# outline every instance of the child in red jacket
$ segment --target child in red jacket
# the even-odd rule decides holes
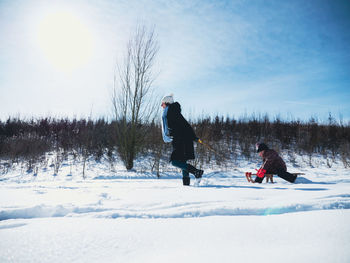
[[[259,153],[259,156],[263,158],[263,163],[262,167],[258,170],[257,176],[255,180],[255,182],[261,183],[265,177],[264,174],[276,174],[280,177],[289,182],[294,183],[297,177],[298,176],[287,172],[286,164],[276,151],[269,149],[267,145],[263,143],[257,143],[256,146],[257,153]]]

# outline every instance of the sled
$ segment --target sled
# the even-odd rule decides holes
[[[245,174],[248,182],[252,182],[252,183],[256,182],[252,179],[252,175],[256,175],[258,174],[254,174],[250,172],[246,172]],[[273,174],[265,174],[266,182],[267,184],[270,180],[271,183],[275,183],[273,181]],[[304,173],[292,173],[290,174],[297,175],[304,175]]]

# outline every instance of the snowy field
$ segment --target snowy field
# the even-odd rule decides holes
[[[289,168],[291,172],[305,172],[293,185],[275,176],[275,184],[253,184],[246,182],[244,171],[253,171],[254,165],[242,164],[241,168],[218,172],[207,170],[200,184],[195,187],[193,178],[189,187],[182,186],[181,176],[175,170],[164,173],[160,179],[151,174],[127,172],[120,167],[113,174],[102,165],[89,165],[86,180],[76,171],[71,172],[69,167],[63,167],[58,176],[52,176],[52,171],[42,171],[36,176],[24,172],[16,171],[0,176],[0,262],[271,262],[350,262],[350,170],[336,164],[331,168]]]

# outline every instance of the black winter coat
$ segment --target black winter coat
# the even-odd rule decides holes
[[[277,152],[271,149],[267,149],[269,150],[265,150],[262,157],[263,157],[264,166],[261,168],[265,169],[267,174],[278,174],[279,172],[283,172],[287,171],[286,165],[282,158],[279,156]]]
[[[186,161],[191,159],[195,159],[193,141],[197,141],[198,139],[191,126],[186,120],[181,113],[181,108],[180,103],[176,102],[168,106],[167,119],[169,132],[173,139],[172,143],[173,147],[173,151],[170,158],[170,161],[177,160],[182,161]]]

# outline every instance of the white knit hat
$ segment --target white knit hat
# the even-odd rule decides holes
[[[174,101],[173,94],[169,94],[171,95],[164,96],[161,101],[163,103],[170,104],[174,103]]]

